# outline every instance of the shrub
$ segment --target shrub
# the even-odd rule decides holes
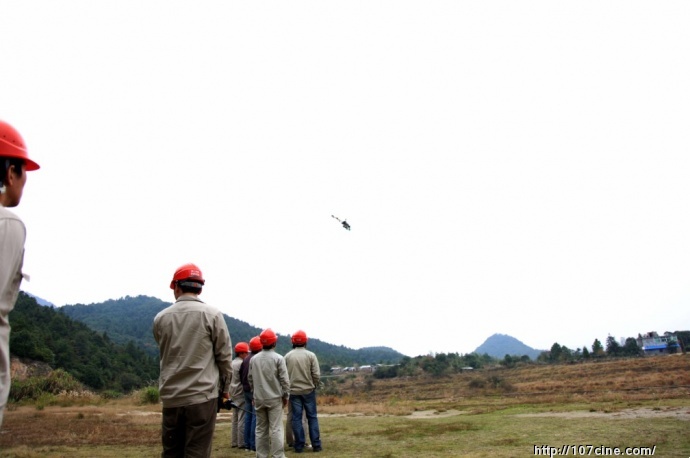
[[[365,391],[371,391],[373,387],[373,383],[374,381],[373,377],[369,376],[368,375],[365,379]]]
[[[45,379],[44,391],[54,394],[58,394],[62,392],[82,391],[83,387],[81,383],[70,374],[64,370],[60,369],[56,369],[49,374]]]
[[[149,386],[141,390],[140,398],[142,403],[147,404],[156,404],[159,402],[160,396],[158,387],[153,386]]]
[[[341,395],[341,392],[337,385],[338,384],[343,382],[343,379],[338,379],[334,383],[333,379],[322,379],[323,381],[322,385],[319,390],[320,395],[333,396],[337,396]]]
[[[515,387],[511,383],[496,375],[492,375],[484,379],[480,379],[476,378],[469,381],[469,387],[473,389],[483,389],[487,387],[495,389],[499,389],[505,392],[510,392],[515,391]]]
[[[106,390],[102,392],[101,391],[100,395],[102,398],[108,400],[113,399],[117,399],[122,397],[122,393],[118,391],[112,390]]]
[[[64,370],[60,369],[56,369],[46,376],[31,377],[22,381],[12,381],[10,392],[10,400],[17,402],[24,400],[37,400],[45,394],[53,395],[57,395],[63,392],[67,392],[82,391],[82,386],[77,380]]]
[[[468,384],[470,388],[475,389],[481,389],[485,387],[486,386],[486,382],[484,380],[480,379],[472,379]]]
[[[399,366],[382,366],[377,369],[373,374],[374,377],[378,379],[393,378],[397,377],[399,370]]]
[[[56,403],[56,396],[50,393],[44,392],[36,399],[36,410],[43,410],[46,406],[55,405]]]
[[[501,377],[496,375],[491,375],[487,380],[490,386],[496,389],[500,389],[505,392],[510,392],[515,391],[515,387],[509,382],[505,380]]]

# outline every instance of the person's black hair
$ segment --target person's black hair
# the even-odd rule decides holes
[[[192,286],[190,284],[191,282],[178,281],[177,283],[183,293],[190,293],[195,294],[197,295],[201,293],[202,289],[202,287]],[[193,282],[194,283],[192,284],[197,285],[200,283]]]
[[[8,172],[11,166],[14,166],[15,173],[18,178],[22,176],[23,167],[25,164],[24,160],[17,158],[0,158],[0,188],[4,183]]]
[[[294,344],[293,342],[292,348],[294,349],[300,347],[306,347],[306,343],[302,344]]]

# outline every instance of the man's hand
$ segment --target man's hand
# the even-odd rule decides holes
[[[282,404],[283,408],[287,407],[288,399],[289,398],[282,398]]]

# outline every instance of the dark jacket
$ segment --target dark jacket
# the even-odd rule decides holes
[[[243,360],[240,369],[240,378],[243,388],[244,392],[251,392],[251,387],[248,380],[249,368],[249,363],[251,359],[256,353],[252,352]]]

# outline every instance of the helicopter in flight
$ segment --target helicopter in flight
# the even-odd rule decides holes
[[[349,231],[352,229],[346,219],[344,219],[342,220],[334,215],[331,215],[333,218],[340,222],[343,227],[344,228]]]

